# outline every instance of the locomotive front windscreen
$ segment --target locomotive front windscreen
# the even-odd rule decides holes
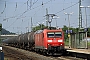
[[[47,35],[47,37],[50,37],[48,38],[53,37],[62,37],[62,32],[48,32]]]

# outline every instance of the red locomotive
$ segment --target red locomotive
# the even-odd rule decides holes
[[[58,53],[63,53],[65,51],[64,44],[64,34],[62,30],[62,29],[55,30],[51,30],[43,29],[45,30],[40,30],[35,33],[35,49],[40,50],[42,50],[48,53],[48,54],[53,53],[51,54]]]
[[[8,39],[5,41],[2,42],[5,43],[8,45],[9,45],[21,48],[32,50],[34,49],[35,51],[44,53],[48,54],[61,53],[65,52],[64,43],[64,34],[62,29],[52,30],[45,29],[43,30],[39,30],[35,32],[33,32],[22,34],[16,37]]]

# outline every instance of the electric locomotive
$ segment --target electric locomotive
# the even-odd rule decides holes
[[[62,29],[53,30],[43,29],[45,30],[40,30],[36,32],[35,33],[34,38],[35,36],[34,40],[35,38],[35,49],[38,51],[43,51],[44,53],[51,54],[60,53],[64,53],[65,52],[64,43],[64,33]]]

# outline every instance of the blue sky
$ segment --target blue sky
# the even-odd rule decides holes
[[[78,6],[79,5],[78,2],[80,0],[4,0],[0,0],[0,23],[2,23],[3,27],[4,28],[9,31],[11,32],[18,33],[20,34],[21,32],[24,33],[27,31],[27,27],[29,27],[29,31],[31,31],[31,20],[30,22],[31,16],[33,21],[33,26],[39,25],[37,24],[39,23],[43,23],[43,21],[45,26],[46,24],[46,20],[44,16],[46,15],[46,8],[48,9],[48,13],[51,14],[56,14],[56,15],[60,17],[58,19],[54,19],[53,18],[52,25],[52,26],[56,26],[56,20],[57,20],[57,26],[62,27],[63,27],[63,25],[69,26],[68,25],[68,19],[67,15],[64,14],[64,12],[69,13],[73,12],[72,16],[71,14],[70,17],[70,26],[73,27],[78,27],[79,22],[78,24],[79,13],[78,15],[79,12],[78,9],[79,11]],[[88,28],[90,25],[90,8],[87,8],[87,14]],[[82,5],[85,6],[90,6],[90,0],[82,0]],[[83,25],[84,28],[85,26],[85,10],[83,7],[82,9]],[[28,1],[28,7],[27,5],[27,1]],[[73,5],[75,6],[72,6]],[[71,6],[73,7],[70,7]],[[64,9],[66,10],[63,10]]]

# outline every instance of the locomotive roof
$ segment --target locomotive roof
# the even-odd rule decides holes
[[[55,31],[53,30],[55,29],[52,30],[45,29],[43,30],[37,30],[35,33],[35,34],[43,32],[45,30],[51,31]],[[62,31],[62,29],[56,29],[55,30],[59,31]]]

